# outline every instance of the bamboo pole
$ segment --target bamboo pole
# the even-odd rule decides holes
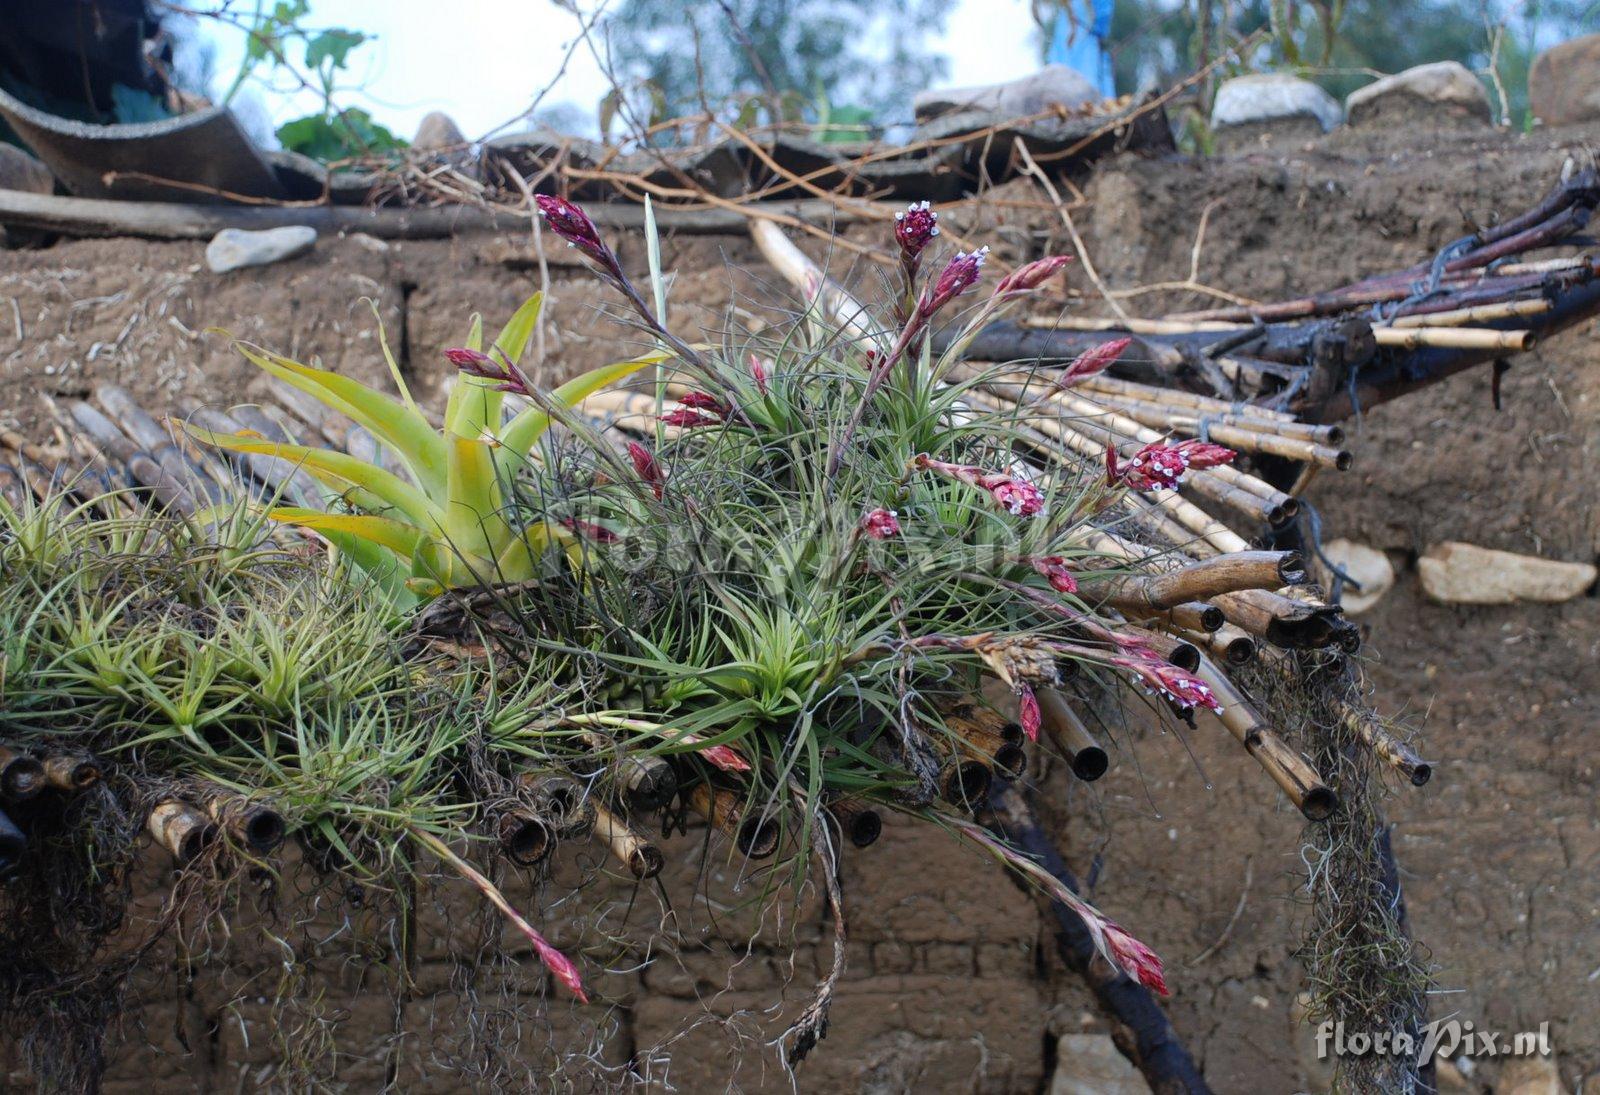
[[[1217,718],[1244,746],[1309,821],[1324,821],[1338,805],[1337,797],[1305,759],[1291,749],[1265,723],[1247,699],[1213,663],[1203,659],[1195,674],[1209,686],[1223,707]]]
[[[1162,631],[1158,631],[1126,623],[1118,628],[1122,634],[1138,638],[1169,663],[1191,672],[1198,663],[1200,655],[1199,649],[1187,640]]]
[[[1245,590],[1213,597],[1213,601],[1223,612],[1228,622],[1277,646],[1292,648],[1321,648],[1341,642],[1343,630],[1334,622],[1340,619],[1339,610],[1333,606],[1310,604],[1267,590]]]
[[[1398,349],[1441,348],[1449,349],[1525,351],[1531,349],[1536,339],[1531,330],[1505,330],[1446,326],[1442,327],[1373,327],[1373,335],[1379,346]]]
[[[762,859],[770,856],[776,851],[780,834],[776,821],[759,817],[744,817],[744,806],[737,793],[729,789],[702,782],[693,786],[688,795],[688,805],[731,841],[740,852],[751,859]]]
[[[1258,420],[1249,420],[1236,415],[1196,416],[1156,405],[1105,397],[1102,404],[1150,428],[1173,430],[1191,436],[1205,434],[1211,441],[1245,452],[1260,452],[1346,471],[1354,461],[1350,450],[1335,448],[1304,437],[1290,436],[1276,428],[1279,424]],[[1301,432],[1311,434],[1330,432],[1328,428],[1306,424],[1292,424],[1302,427]]]
[[[102,777],[101,767],[93,758],[78,753],[60,751],[47,754],[43,761],[43,768],[48,783],[53,789],[66,793],[78,793],[98,783]]]
[[[857,848],[869,847],[878,840],[882,831],[882,818],[880,812],[861,799],[851,796],[842,796],[834,799],[826,809],[836,821],[845,837]]]
[[[1245,590],[1275,589],[1305,581],[1306,576],[1299,553],[1290,551],[1242,551],[1190,563],[1159,573],[1100,578],[1088,577],[1079,580],[1079,594],[1086,600],[1107,603],[1121,611],[1137,614],[1156,613],[1187,603],[1208,601],[1220,595]]]
[[[580,736],[591,748],[610,758],[613,785],[625,796],[630,807],[643,812],[663,808],[675,797],[678,787],[676,771],[664,757],[623,750],[610,737],[591,731],[584,731]]]
[[[1249,329],[1249,325],[1233,322],[1101,317],[1049,317],[1036,316],[1021,318],[1020,323],[1024,326],[1038,329],[1088,332],[1127,333],[1141,335],[1165,335],[1231,331]]]
[[[630,871],[636,879],[643,880],[655,877],[664,868],[664,858],[658,846],[639,835],[620,817],[602,805],[596,804],[595,836],[605,844],[612,855]]]
[[[46,774],[42,765],[34,756],[0,745],[0,794],[11,801],[20,802],[33,798],[47,786]]]
[[[509,810],[500,814],[496,822],[496,831],[503,853],[517,865],[526,868],[535,867],[549,857],[558,841],[550,823],[524,810]]]
[[[157,804],[147,817],[146,827],[151,836],[175,858],[180,866],[188,864],[200,855],[215,834],[215,826],[207,817],[186,803],[176,800],[167,800]]]
[[[1347,728],[1358,736],[1379,758],[1404,775],[1415,786],[1423,786],[1431,779],[1432,765],[1420,757],[1416,752],[1385,729],[1374,713],[1357,709],[1348,704],[1340,704],[1340,715]]]
[[[1073,774],[1082,782],[1093,782],[1105,774],[1109,766],[1108,754],[1093,738],[1080,718],[1058,691],[1046,688],[1038,690],[1036,696],[1040,705],[1042,727],[1055,746],[1066,759]]]
[[[1225,625],[1225,619],[1220,609],[1210,604],[1196,601],[1175,605],[1167,609],[1137,615],[1148,624],[1166,630],[1176,629],[1203,634],[1213,633]]]
[[[1255,658],[1257,653],[1255,640],[1246,632],[1230,623],[1210,632],[1199,632],[1181,628],[1176,632],[1205,651],[1224,660],[1228,665],[1237,667],[1247,664]]]
[[[1387,326],[1394,328],[1443,327],[1468,325],[1544,314],[1553,308],[1553,302],[1543,296],[1453,309],[1444,311],[1401,315],[1389,321]]]
[[[219,791],[204,795],[204,809],[209,818],[245,846],[259,855],[269,855],[282,844],[287,834],[287,825],[281,813],[273,807],[240,795]]]
[[[1287,426],[1296,424],[1294,415],[1290,412],[1274,410],[1254,404],[1234,402],[1181,389],[1150,385],[1108,376],[1103,373],[1080,380],[1074,387],[1087,393],[1102,393],[1119,398],[1175,407],[1187,407],[1199,413],[1212,414],[1234,414],[1276,422]],[[1340,438],[1329,442],[1337,445],[1342,439],[1342,432]]]

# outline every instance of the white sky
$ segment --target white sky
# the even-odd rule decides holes
[[[432,110],[445,110],[474,140],[522,112],[554,77],[577,30],[576,18],[547,0],[367,0],[312,0],[308,27],[342,26],[378,36],[352,54],[352,84],[364,84],[363,90],[340,96],[341,105],[361,106],[398,135],[410,139],[423,115]],[[1028,0],[959,0],[934,48],[950,61],[949,87],[1010,79],[1038,65]],[[571,102],[590,119],[608,87],[586,45],[580,45],[568,68],[542,105]],[[285,96],[241,92],[241,114],[269,112],[273,125],[320,109],[318,97],[304,93]],[[204,20],[200,31],[215,44],[217,83],[226,87],[237,70],[244,36],[236,30]]]

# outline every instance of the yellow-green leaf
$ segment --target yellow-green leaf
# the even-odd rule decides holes
[[[267,512],[272,520],[312,529],[321,533],[344,532],[382,547],[409,561],[424,534],[414,525],[375,515],[331,514],[315,510],[293,507],[278,507]]]

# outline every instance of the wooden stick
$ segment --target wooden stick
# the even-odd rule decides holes
[[[185,802],[174,800],[167,800],[157,804],[147,818],[146,827],[151,836],[172,854],[180,865],[185,865],[200,855],[215,834],[215,826],[207,817]]]
[[[0,794],[11,801],[20,802],[33,798],[47,786],[47,778],[42,764],[34,756],[0,745]]]
[[[1373,334],[1379,346],[1402,349],[1415,349],[1427,347],[1454,349],[1526,351],[1532,348],[1535,340],[1533,331],[1459,327],[1418,327],[1405,328],[1385,327],[1373,327]]]
[[[1102,331],[1112,334],[1123,332],[1144,335],[1184,334],[1206,332],[1224,332],[1243,329],[1248,329],[1248,325],[1233,322],[1176,320],[1103,317],[1036,317],[1021,318],[1021,325],[1038,329],[1092,332]]]
[[[1224,707],[1217,718],[1261,765],[1309,821],[1324,821],[1338,805],[1337,797],[1306,760],[1293,750],[1267,726],[1258,713],[1229,679],[1208,660],[1203,659],[1195,674],[1208,685]]]
[[[1036,696],[1040,705],[1042,727],[1055,746],[1067,760],[1074,775],[1083,782],[1092,782],[1104,775],[1110,765],[1107,753],[1093,738],[1080,718],[1058,691],[1046,688],[1037,691]]]
[[[776,851],[780,834],[776,820],[757,817],[745,819],[743,802],[735,791],[703,782],[693,786],[688,795],[688,805],[722,834],[730,839],[741,853],[752,859],[762,859],[770,856]]]
[[[1079,581],[1079,593],[1087,601],[1099,601],[1135,614],[1168,610],[1188,602],[1206,601],[1218,595],[1244,590],[1276,589],[1306,580],[1303,565],[1298,552],[1247,551],[1227,554],[1177,567],[1158,574],[1145,574],[1107,578],[1084,578]]]
[[[656,845],[640,836],[621,818],[602,805],[596,804],[595,835],[606,844],[611,854],[629,870],[636,879],[642,880],[654,877],[664,868],[664,857]]]
[[[1401,315],[1389,321],[1389,328],[1452,327],[1544,314],[1554,307],[1553,301],[1542,297],[1536,297],[1447,310],[1436,312]]]
[[[1382,760],[1407,777],[1414,786],[1423,786],[1431,779],[1432,765],[1424,760],[1412,749],[1387,730],[1373,712],[1360,710],[1348,704],[1340,704],[1340,714],[1347,728],[1356,734]]]

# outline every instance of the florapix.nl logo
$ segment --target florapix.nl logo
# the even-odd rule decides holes
[[[1511,1033],[1479,1029],[1471,1020],[1447,1019],[1429,1023],[1419,1031],[1348,1031],[1343,1022],[1326,1021],[1319,1025],[1316,1034],[1316,1054],[1318,1058],[1402,1057],[1424,1062],[1436,1056],[1446,1058],[1466,1057],[1479,1058],[1548,1056],[1552,1053],[1548,1022],[1541,1023],[1536,1030]]]

